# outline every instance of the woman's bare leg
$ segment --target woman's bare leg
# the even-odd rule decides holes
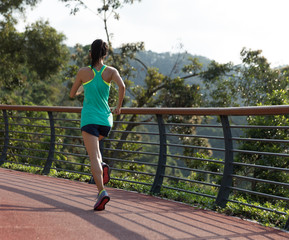
[[[99,192],[103,190],[104,189],[103,180],[103,172],[101,163],[102,161],[102,157],[100,151],[99,145],[99,141],[98,137],[95,136],[88,133],[82,130],[82,134],[85,146],[89,156],[91,164],[91,171],[97,187]]]

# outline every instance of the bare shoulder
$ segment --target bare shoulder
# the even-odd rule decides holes
[[[92,72],[91,68],[87,67],[84,67],[80,68],[77,74],[77,79],[81,79],[79,80],[84,83],[92,79],[93,79],[94,75],[93,70]]]
[[[108,73],[112,74],[110,75],[118,74],[118,70],[116,68],[109,66],[106,67]]]
[[[80,74],[84,74],[91,71],[91,68],[87,67],[83,67],[79,69],[78,73]]]
[[[120,78],[118,71],[116,68],[109,66],[108,65],[102,75],[104,81],[108,82],[109,84],[111,81],[115,81],[116,78]]]

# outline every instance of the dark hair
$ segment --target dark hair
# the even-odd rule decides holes
[[[107,53],[108,48],[107,43],[100,39],[96,39],[91,45],[91,50],[90,48],[91,54],[91,68],[93,68],[95,64],[99,62],[100,59],[104,57]]]

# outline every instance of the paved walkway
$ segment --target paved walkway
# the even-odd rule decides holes
[[[289,233],[270,228],[264,227],[254,223],[208,211],[196,209],[187,205],[127,191],[108,188],[111,200],[107,205],[105,211],[95,213],[92,209],[96,196],[95,186],[89,184],[14,171],[0,168],[0,240],[22,240],[45,239],[52,240],[56,239],[65,240],[96,239],[109,240],[116,239],[135,240],[150,239],[154,240],[161,239],[187,239],[191,240],[200,239],[208,240],[215,239],[253,240],[258,239],[289,239]]]

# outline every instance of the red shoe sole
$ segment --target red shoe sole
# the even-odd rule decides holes
[[[106,164],[104,167],[103,165],[103,184],[107,184],[110,180],[109,168]]]
[[[107,196],[103,198],[100,204],[96,207],[94,207],[94,211],[101,211],[105,209],[106,202],[107,203],[108,203],[110,199],[108,196]]]

